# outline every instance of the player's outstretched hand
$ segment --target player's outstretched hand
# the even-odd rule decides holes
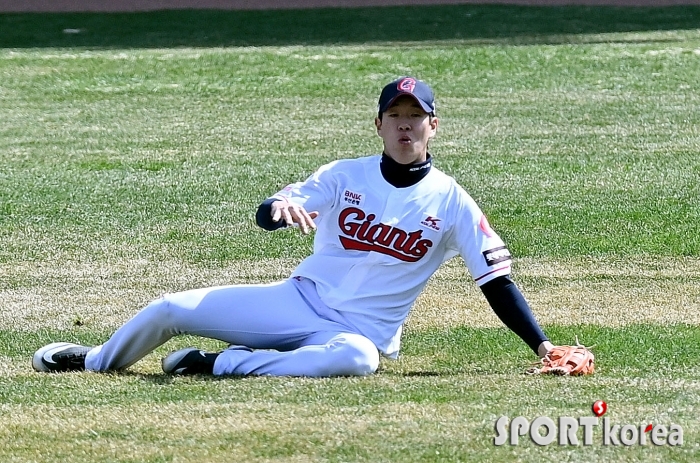
[[[316,225],[313,219],[319,216],[317,211],[307,212],[304,207],[293,203],[292,202],[280,200],[272,203],[271,215],[274,222],[278,222],[280,220],[284,220],[288,226],[298,225],[304,234],[308,234],[312,229],[316,230]]]
[[[580,344],[576,338],[576,345],[571,346],[567,345],[559,346],[555,346],[549,350],[537,365],[527,370],[528,374],[540,374],[569,375],[573,376],[593,374],[595,370],[595,357],[590,348]]]
[[[538,354],[540,358],[544,358],[549,351],[554,348],[554,345],[549,341],[544,341],[539,345],[538,350]]]

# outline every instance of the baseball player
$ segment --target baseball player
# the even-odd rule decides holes
[[[299,264],[287,280],[266,284],[219,286],[167,294],[149,304],[114,333],[104,344],[92,348],[64,342],[48,344],[33,355],[33,368],[45,372],[76,370],[107,371],[127,368],[175,335],[188,334],[217,339],[229,343],[230,347],[214,354],[192,347],[173,352],[161,361],[164,372],[174,374],[259,375],[324,377],[333,376],[369,375],[377,370],[381,356],[396,358],[399,352],[402,326],[413,304],[431,276],[443,262],[460,254],[468,271],[499,318],[541,357],[553,347],[535,320],[529,306],[510,277],[511,254],[472,198],[450,177],[436,168],[428,151],[429,140],[435,136],[439,125],[432,88],[414,77],[403,77],[385,85],[379,98],[376,131],[383,141],[383,154],[332,162],[321,167],[305,181],[291,184],[264,201],[257,210],[256,223],[267,231],[296,226],[305,234],[315,230],[313,253]]]

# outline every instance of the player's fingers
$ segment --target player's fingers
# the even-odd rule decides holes
[[[306,225],[312,229],[316,229],[316,225],[313,219],[309,213],[304,209],[301,210],[302,212]]]
[[[294,220],[299,226],[303,234],[309,234],[309,224],[306,217],[306,212],[302,207],[297,207],[291,211],[293,215]]]
[[[280,208],[273,203],[272,208],[272,221],[274,222],[278,222],[281,218],[282,213]]]
[[[311,211],[313,212],[309,212],[310,217],[313,219],[314,219],[319,216],[319,215],[318,211]]]
[[[285,206],[285,207],[281,209],[282,218],[283,218],[287,225],[288,226],[292,226],[294,222],[294,221],[289,211],[289,208]]]
[[[316,226],[311,215],[301,206],[289,203],[277,204],[273,203],[273,209],[272,218],[275,222],[283,219],[288,226],[298,225],[304,234],[308,234],[311,228],[315,229]],[[314,217],[318,215],[318,213],[314,211]]]

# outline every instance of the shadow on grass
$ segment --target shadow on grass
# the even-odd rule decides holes
[[[115,371],[111,371],[101,374],[106,374],[116,377],[133,378],[155,385],[169,385],[184,378],[189,378],[195,381],[217,381],[241,379],[244,377],[236,376],[216,376],[209,374],[183,375],[179,375],[164,373],[143,373],[138,371],[138,366],[134,369],[130,369]]]
[[[513,333],[505,328],[454,327],[450,329],[430,330],[406,333],[399,361],[383,360],[378,374],[390,376],[417,377],[523,373],[537,361],[537,356]],[[700,327],[686,324],[653,325],[640,324],[618,327],[606,327],[595,325],[552,326],[544,328],[554,344],[574,344],[577,337],[584,345],[593,346],[598,374],[611,376],[628,375],[630,371],[659,373],[665,371],[690,371],[697,366],[697,360],[700,356]],[[48,339],[67,339],[87,345],[95,345],[98,334],[78,331],[33,333],[0,330],[0,355],[29,359],[36,348],[46,343]],[[108,373],[113,375],[138,378],[153,384],[170,384],[177,376],[158,373],[142,373],[137,366],[124,371]],[[192,377],[206,381],[223,381],[232,377],[216,377],[209,375],[196,375]],[[219,341],[199,339],[208,346],[220,345]],[[177,342],[184,345],[189,337],[184,337]]]
[[[310,45],[337,44],[360,44],[390,42],[463,41],[478,43],[557,43],[602,41],[591,34],[677,30],[692,30],[700,28],[700,6],[687,6],[652,8],[564,6],[560,7],[537,7],[502,5],[451,5],[447,6],[418,6],[358,8],[329,8],[302,10],[241,11],[183,10],[130,13],[14,13],[0,14],[0,48],[56,47],[61,48],[152,48]]]
[[[505,328],[479,328],[457,327],[447,330],[431,330],[412,333],[408,332],[403,343],[402,354],[403,361],[395,365],[386,362],[383,373],[394,376],[446,376],[454,374],[473,375],[500,373],[523,373],[539,359],[517,336]],[[694,368],[700,355],[700,326],[681,324],[658,325],[640,324],[620,327],[608,327],[593,325],[581,325],[545,327],[545,331],[555,345],[574,344],[577,337],[582,344],[591,346],[595,355],[598,374],[614,376],[624,371],[634,370],[639,372],[680,371]]]

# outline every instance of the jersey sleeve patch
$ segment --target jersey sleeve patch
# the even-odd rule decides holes
[[[486,264],[490,267],[503,262],[511,260],[511,255],[508,249],[504,246],[501,246],[487,250],[482,253],[484,257]]]

